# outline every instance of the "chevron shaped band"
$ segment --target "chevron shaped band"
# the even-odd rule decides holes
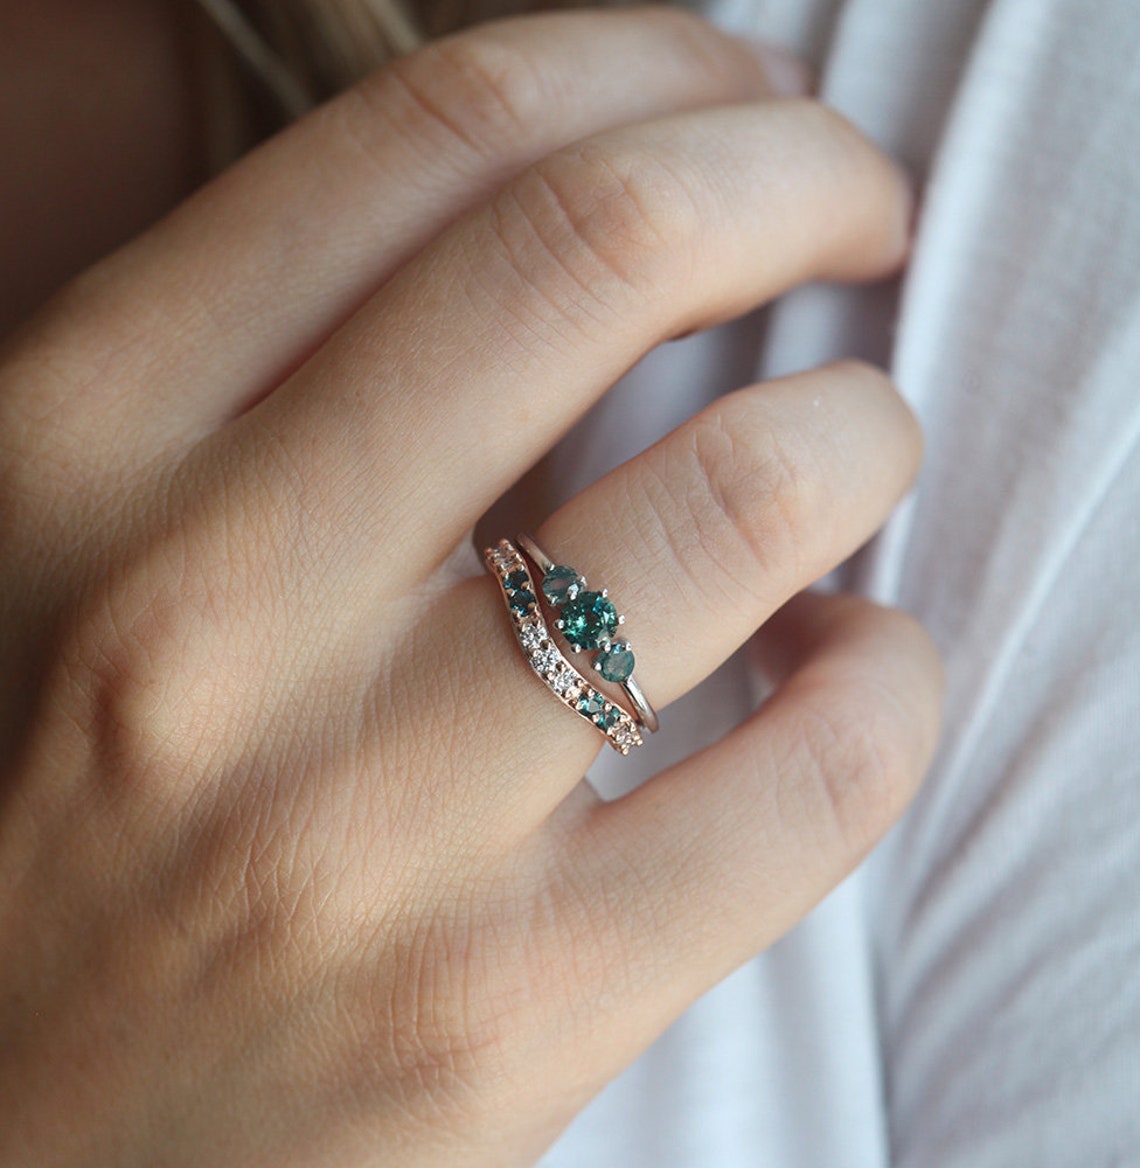
[[[485,549],[484,555],[488,568],[498,579],[516,638],[529,664],[554,696],[580,717],[591,723],[605,738],[611,747],[624,755],[644,742],[639,725],[626,710],[608,698],[573,667],[558,647],[542,614],[535,583],[525,559],[509,540],[503,539],[494,547]]]

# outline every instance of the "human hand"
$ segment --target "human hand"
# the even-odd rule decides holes
[[[854,865],[905,804],[933,749],[940,685],[938,658],[912,620],[852,598],[792,597],[866,540],[909,484],[919,457],[917,426],[883,374],[847,363],[731,394],[566,505],[537,532],[542,544],[607,586],[629,616],[641,684],[659,706],[685,693],[752,635],[781,688],[745,726],[616,803],[602,806],[580,779],[602,740],[549,696],[519,655],[493,579],[467,576],[454,552],[477,517],[645,350],[667,337],[735,315],[806,279],[870,279],[898,268],[906,247],[908,196],[896,169],[842,120],[810,100],[770,101],[764,69],[743,46],[676,12],[548,16],[473,31],[402,62],[267,144],[126,249],[77,280],[8,346],[0,376],[6,772],[0,826],[0,1161],[24,1165],[508,1165],[532,1163],[571,1116],[700,993],[786,930]]]

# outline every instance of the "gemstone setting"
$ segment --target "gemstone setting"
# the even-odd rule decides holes
[[[550,686],[558,696],[570,699],[577,698],[581,691],[576,676],[570,668],[560,668],[550,676]]]
[[[521,589],[514,592],[510,597],[509,604],[512,609],[520,613],[525,613],[535,606],[536,600],[535,596],[528,589]]]
[[[535,649],[531,659],[536,669],[545,674],[553,672],[560,666],[562,658],[556,649],[550,646]]]
[[[601,714],[606,704],[602,695],[596,692],[584,694],[577,703],[577,711],[592,719]]]
[[[546,573],[542,581],[541,588],[545,597],[552,605],[559,606],[576,599],[586,582],[575,569],[562,565],[554,565]]]
[[[594,667],[606,681],[620,684],[625,682],[632,675],[635,665],[635,658],[628,641],[617,640],[604,647],[594,660]]]
[[[532,650],[540,647],[546,639],[545,633],[542,626],[536,623],[523,625],[519,633],[519,638],[524,648]]]
[[[608,644],[612,633],[617,629],[619,622],[617,610],[603,593],[586,591],[579,593],[575,599],[567,601],[562,607],[562,615],[557,624],[575,651],[598,649]]]

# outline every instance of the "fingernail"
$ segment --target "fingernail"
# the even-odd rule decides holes
[[[788,51],[756,38],[741,36],[739,40],[762,65],[769,85],[774,95],[781,97],[796,97],[808,95],[813,90],[813,76],[811,70],[798,58]]]

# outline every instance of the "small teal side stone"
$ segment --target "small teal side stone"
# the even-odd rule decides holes
[[[520,613],[526,613],[536,602],[536,598],[529,590],[524,590],[516,591],[511,597],[509,603],[511,608]]]
[[[602,713],[605,705],[604,699],[598,694],[592,695],[585,695],[577,702],[577,709],[582,713],[593,718]]]
[[[517,571],[508,575],[505,580],[505,584],[508,590],[513,592],[523,590],[527,590],[529,585],[529,578],[526,572],[521,571]]]
[[[610,729],[620,721],[621,716],[620,711],[616,708],[612,707],[608,710],[604,710],[597,714],[594,718],[595,723],[604,730]]]
[[[610,636],[618,626],[618,614],[613,604],[598,592],[581,592],[575,599],[567,601],[562,607],[561,617],[563,634],[571,644],[587,650],[599,648],[609,642]]]
[[[572,568],[556,564],[544,577],[541,586],[543,593],[548,601],[553,605],[560,606],[577,595],[581,582],[579,574]]]
[[[623,683],[632,675],[636,660],[627,641],[615,641],[600,652],[594,662],[601,675],[605,680],[615,683]]]

